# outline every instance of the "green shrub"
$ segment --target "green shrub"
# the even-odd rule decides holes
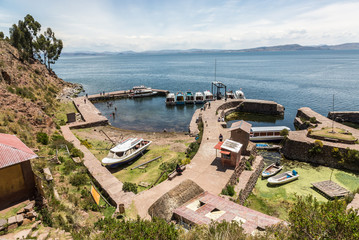
[[[233,185],[227,185],[226,187],[222,189],[221,194],[224,195],[230,196],[234,196],[235,192],[234,187]]]
[[[7,89],[10,93],[15,93],[15,90],[10,86],[8,86]]]
[[[284,129],[280,131],[280,136],[288,136],[289,132],[289,130],[288,129]]]
[[[82,158],[84,157],[84,153],[80,150],[76,148],[72,148],[70,151],[72,157],[78,157]]]
[[[169,240],[173,240],[178,239],[178,231],[173,223],[167,223],[165,220],[154,217],[152,220],[144,220],[138,217],[136,220],[120,220],[109,218],[102,219],[95,223],[95,227],[101,232],[99,239],[146,239]]]
[[[65,175],[67,175],[71,173],[72,172],[77,169],[78,165],[72,160],[67,160],[64,162],[64,166],[63,171]]]
[[[314,124],[317,123],[316,117],[311,117],[309,120],[309,122]]]
[[[37,142],[43,144],[43,145],[47,145],[49,142],[49,138],[47,134],[43,132],[38,132],[36,136],[37,138]]]
[[[92,147],[91,143],[90,143],[86,140],[80,140],[82,146],[83,144],[87,149],[91,149]]]
[[[87,175],[87,174],[82,173],[80,174],[76,173],[70,176],[70,183],[74,186],[81,186],[87,184],[87,183],[89,179]]]
[[[249,160],[245,162],[245,170],[247,170],[251,171],[252,169],[252,167]]]
[[[314,146],[310,149],[309,150],[309,154],[314,155],[322,153],[323,143],[323,142],[319,140],[315,140],[314,142]]]
[[[169,173],[175,170],[177,164],[179,164],[179,162],[175,160],[167,162],[165,162],[161,163],[159,167],[160,170],[163,171],[167,171],[165,172]]]
[[[138,186],[136,184],[129,182],[124,182],[122,189],[123,191],[128,192],[132,192],[136,194],[137,194],[138,190],[137,191]]]

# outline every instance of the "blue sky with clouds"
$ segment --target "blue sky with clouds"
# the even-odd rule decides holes
[[[359,1],[339,0],[231,0],[224,1],[204,0],[79,0],[63,0],[59,1],[45,0],[0,0],[0,30],[8,35],[9,27],[29,13],[42,24],[42,32],[48,27],[52,28],[58,38],[62,39],[65,45],[64,52],[79,51],[139,51],[169,49],[190,49],[194,48],[209,49],[238,49],[296,43],[304,45],[337,44],[348,42],[359,42]]]

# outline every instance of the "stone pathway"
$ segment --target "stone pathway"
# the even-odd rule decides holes
[[[216,109],[225,102],[223,101],[215,101],[211,103],[211,108],[201,111],[204,125],[204,131],[201,145],[197,153],[181,176],[177,176],[172,180],[167,180],[158,185],[135,196],[134,201],[140,217],[149,219],[150,217],[147,211],[154,202],[164,194],[185,180],[188,179],[192,180],[205,190],[217,195],[219,194],[227,183],[234,172],[234,168],[222,167],[220,160],[216,155],[216,151],[213,147],[219,142],[218,137],[221,132],[225,139],[231,137],[228,129],[223,128],[218,120],[218,116],[216,114]]]
[[[252,169],[251,171],[245,170],[242,172],[239,178],[238,184],[235,187],[235,192],[238,193],[245,188],[248,182],[252,176],[258,168],[258,167],[263,168],[263,157],[259,155],[260,156],[257,156],[252,165]]]

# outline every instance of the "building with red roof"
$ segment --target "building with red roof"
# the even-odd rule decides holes
[[[35,187],[34,175],[31,167],[30,160],[39,157],[18,138],[14,135],[0,133],[0,210],[1,210],[19,202],[30,198],[34,195]]]

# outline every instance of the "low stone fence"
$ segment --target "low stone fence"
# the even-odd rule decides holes
[[[252,174],[249,179],[244,189],[240,190],[242,191],[240,192],[237,200],[238,200],[239,204],[243,205],[245,201],[248,197],[254,188],[261,173],[264,167],[264,162],[263,157],[262,159],[258,166]]]
[[[334,116],[334,120],[338,122],[346,122],[359,123],[359,111],[345,111],[341,112],[329,112],[327,117],[330,119],[333,119]]]

